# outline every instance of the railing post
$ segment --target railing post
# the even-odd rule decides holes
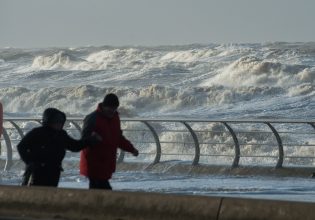
[[[119,154],[117,161],[117,163],[119,163],[123,162],[125,154],[125,152],[124,151],[120,149]]]
[[[267,124],[268,126],[272,131],[276,138],[278,144],[278,148],[279,154],[278,161],[276,165],[276,168],[282,168],[283,163],[284,153],[282,141],[280,136],[277,131],[269,122],[265,122],[266,126]]]
[[[20,127],[19,127],[14,121],[10,120],[9,121],[15,128],[18,132],[21,138],[25,137],[24,136],[24,134]]]
[[[314,123],[308,122],[310,123],[306,123],[310,125],[311,125],[314,130],[315,128],[315,127]]]
[[[239,166],[240,154],[240,146],[236,135],[233,129],[225,122],[221,122],[229,131],[233,139],[235,148],[235,156],[233,161],[232,168],[235,168]]]
[[[3,137],[5,141],[7,149],[7,157],[5,166],[4,170],[7,171],[12,167],[13,161],[13,153],[11,140],[5,128],[3,128]],[[12,120],[8,120],[8,122],[10,122],[18,132],[21,138],[21,140],[24,136],[24,134],[20,127]],[[34,120],[37,122],[40,124],[41,124],[41,121],[39,120]]]
[[[195,156],[193,160],[192,165],[198,165],[200,157],[200,147],[197,135],[196,134],[193,130],[189,124],[183,121],[180,122],[189,130],[189,131],[193,139],[195,147]]]
[[[81,135],[82,129],[81,128],[77,123],[72,120],[68,121],[71,123],[72,123],[79,132]]]
[[[155,140],[156,144],[156,156],[153,162],[153,164],[155,164],[160,162],[161,154],[161,146],[159,138],[155,130],[148,122],[149,121],[140,121],[143,123],[148,127],[152,134]]]
[[[7,154],[6,163],[4,169],[6,171],[10,170],[11,167],[13,163],[12,160],[12,147],[10,138],[5,128],[3,128],[3,137],[5,141],[7,149]]]

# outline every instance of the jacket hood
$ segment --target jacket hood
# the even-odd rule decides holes
[[[48,108],[44,111],[42,121],[43,126],[46,126],[50,124],[56,123],[60,123],[64,124],[66,120],[66,114],[61,111],[55,108]]]

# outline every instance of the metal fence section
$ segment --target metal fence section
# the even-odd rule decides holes
[[[274,120],[270,119],[242,120],[229,120],[189,119],[185,118],[175,119],[166,118],[162,119],[142,118],[121,118],[124,135],[139,149],[140,154],[137,159],[121,151],[117,158],[118,162],[143,162],[155,164],[167,161],[182,162],[188,162],[194,165],[202,164],[219,165],[227,165],[233,168],[240,166],[273,166],[280,169],[284,166],[305,166],[310,167],[314,165],[315,161],[315,121],[297,120]],[[16,150],[16,146],[23,136],[33,128],[40,125],[40,119],[36,118],[5,118],[4,123],[3,136],[1,140],[1,159],[5,161],[3,169],[8,171],[11,167],[14,160],[20,160]],[[76,138],[80,138],[82,123],[82,118],[68,118],[65,128],[70,135]]]

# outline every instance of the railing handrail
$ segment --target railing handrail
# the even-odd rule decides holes
[[[168,130],[163,127],[162,131],[153,127],[154,123],[176,123],[181,124],[181,132],[190,134],[190,140],[183,143],[193,145],[195,150],[192,165],[198,165],[201,156],[205,155],[201,150],[200,145],[210,145],[214,143],[200,141],[200,140],[197,134],[199,131],[198,129],[194,130],[190,123],[220,123],[226,130],[218,132],[224,132],[231,136],[233,141],[229,143],[224,142],[216,144],[229,146],[234,143],[234,159],[231,166],[234,168],[239,166],[240,159],[250,157],[249,155],[242,155],[241,146],[244,145],[242,141],[238,141],[241,134],[236,131],[231,125],[242,124],[258,124],[263,126],[270,131],[269,132],[261,131],[261,134],[271,133],[277,142],[277,145],[278,158],[275,168],[282,168],[285,156],[283,143],[281,133],[273,124],[304,124],[309,126],[315,131],[315,120],[287,119],[261,119],[208,119],[186,118],[130,118],[122,117],[121,122],[135,122],[146,126],[146,130],[143,131],[149,131],[154,140],[150,143],[156,143],[156,154],[152,164],[159,163],[163,154],[162,144],[172,144],[170,143],[184,144],[178,140],[169,142],[160,139],[158,132],[179,132],[176,130]],[[29,121],[33,121],[40,124],[42,118],[38,117],[4,117],[3,121],[11,124],[10,128],[4,127],[4,134],[3,138],[5,141],[7,148],[7,160],[5,169],[9,169],[12,164],[12,157],[13,147],[11,142],[16,139],[10,137],[6,129],[15,129],[22,139],[24,128],[23,129],[19,127],[18,122]],[[83,121],[83,117],[68,117],[67,121],[74,125],[75,129],[81,132],[81,128],[78,123]],[[117,162],[122,162],[124,159],[124,154],[122,151]],[[311,158],[315,160],[315,156],[303,156],[295,158]],[[256,130],[246,132],[242,132],[252,135],[258,131]],[[300,144],[295,144],[295,146],[312,146],[307,144],[302,145]],[[147,140],[139,143],[148,144]],[[299,134],[307,134],[309,133],[297,132]],[[273,158],[277,156],[273,155],[268,157]],[[132,131],[132,128],[128,128],[128,131]],[[164,155],[171,155],[169,154],[164,152]],[[294,158],[288,155],[287,158]],[[219,154],[212,154],[215,156]]]

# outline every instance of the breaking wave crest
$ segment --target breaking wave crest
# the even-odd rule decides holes
[[[62,69],[71,69],[77,65],[82,62],[84,62],[84,60],[76,57],[64,51],[58,51],[60,52],[51,55],[45,56],[36,56],[32,64],[32,68],[42,70]]]
[[[292,85],[296,84],[296,81],[301,82],[313,82],[315,77],[314,70],[302,65],[293,65],[283,64],[279,62],[275,62],[267,61],[260,59],[256,57],[249,57],[245,56],[235,61],[229,65],[225,67],[215,76],[202,84],[202,85],[209,84],[219,84],[232,87],[246,86],[250,85],[263,86],[277,86],[287,88]]]
[[[163,112],[172,111],[178,109],[201,107],[205,107],[242,102],[268,96],[272,96],[283,92],[281,88],[267,87],[260,88],[252,87],[232,88],[228,90],[221,86],[215,86],[199,88],[190,88],[180,89],[155,85],[139,88],[119,88],[115,87],[103,88],[88,85],[78,86],[62,88],[50,87],[51,88],[31,89],[22,87],[0,88],[0,98],[6,105],[7,112],[38,112],[42,112],[45,108],[54,106],[63,110],[72,115],[83,115],[95,109],[97,103],[101,101],[104,95],[111,92],[118,94],[122,102],[121,111],[124,115],[130,116],[134,116],[147,111],[155,111],[158,109]]]

